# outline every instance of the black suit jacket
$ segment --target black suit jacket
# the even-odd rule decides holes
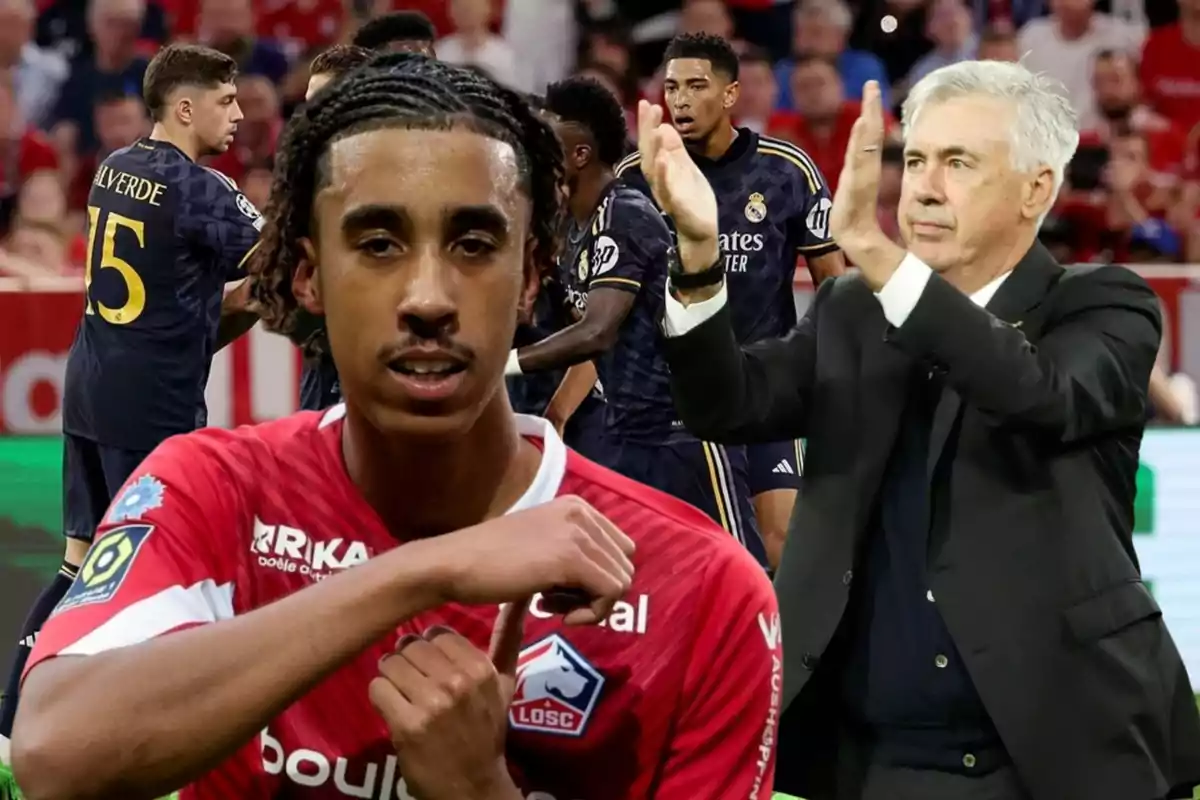
[[[853,592],[854,572],[900,419],[907,377],[916,362],[942,372],[945,387],[933,420],[928,467],[933,505],[927,567],[937,604],[1016,769],[1036,800],[1152,800],[1200,781],[1200,721],[1183,663],[1161,619],[1160,609],[1142,582],[1131,538],[1136,467],[1147,408],[1147,386],[1162,335],[1159,302],[1143,279],[1119,266],[1064,271],[1039,244],[1033,247],[983,310],[935,274],[903,327],[890,327],[875,296],[857,275],[823,283],[807,315],[786,337],[740,348],[724,310],[684,336],[664,341],[677,409],[685,425],[700,438],[734,444],[807,437],[806,477],[776,581],[782,617],[787,725],[797,735],[779,756],[780,773],[795,776],[786,788],[814,800],[832,797],[840,721],[836,688],[844,655],[839,630]]]

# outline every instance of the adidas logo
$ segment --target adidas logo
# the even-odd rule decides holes
[[[788,459],[782,459],[772,470],[772,474],[781,474],[796,475],[796,470]]]
[[[21,639],[19,643],[20,646],[32,649],[34,647],[36,640],[36,633],[27,636]]]

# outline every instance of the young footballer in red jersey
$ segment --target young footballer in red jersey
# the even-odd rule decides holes
[[[287,333],[300,306],[324,317],[346,404],[236,431],[207,430],[170,440],[153,453],[120,493],[76,582],[39,637],[27,674],[13,744],[13,768],[28,796],[150,798],[183,786],[183,800],[353,797],[380,800],[590,800],[736,800],[769,797],[782,669],[777,609],[771,587],[749,554],[697,510],[591,464],[567,450],[547,422],[511,413],[502,374],[519,314],[532,302],[540,265],[552,262],[561,212],[562,152],[552,131],[519,96],[477,75],[415,56],[392,55],[349,73],[317,96],[289,131],[254,279],[265,322]],[[563,617],[564,589],[593,598]]]

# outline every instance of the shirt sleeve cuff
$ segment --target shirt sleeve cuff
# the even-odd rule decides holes
[[[727,299],[727,287],[723,284],[712,298],[685,306],[673,296],[668,285],[665,300],[665,310],[663,324],[664,333],[668,337],[678,337],[686,334],[712,317],[725,306]]]
[[[916,306],[932,274],[932,270],[912,253],[907,253],[891,277],[876,295],[882,307],[884,315],[890,324],[896,327],[902,326]]]

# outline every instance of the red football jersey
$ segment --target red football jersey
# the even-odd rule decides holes
[[[543,449],[539,472],[512,512],[567,494],[582,496],[636,541],[635,578],[629,594],[602,627],[566,627],[535,600],[530,609],[509,718],[508,754],[511,773],[532,800],[634,799],[709,800],[770,798],[782,673],[779,620],[772,585],[748,553],[698,510],[591,463],[566,448],[545,420],[518,416],[521,433]],[[41,632],[27,670],[53,655],[92,654],[245,614],[398,545],[347,477],[340,454],[343,406],[321,415],[308,412],[255,427],[208,429],[169,440],[151,455],[115,500],[76,582]],[[184,800],[348,797],[405,800],[409,798],[383,722],[369,703],[367,687],[399,636],[446,624],[486,651],[497,608],[448,605],[417,616],[322,683],[274,720],[233,758],[182,792]]]

